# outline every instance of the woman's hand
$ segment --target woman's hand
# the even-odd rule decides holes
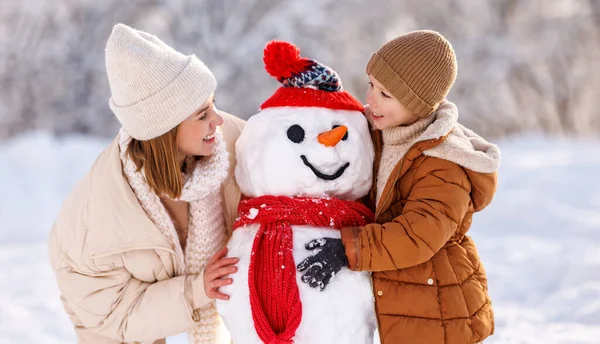
[[[223,278],[239,270],[234,265],[239,262],[239,258],[225,258],[227,254],[228,249],[225,247],[215,254],[208,262],[205,268],[203,277],[205,292],[209,298],[214,299],[228,300],[229,296],[219,292],[218,289],[223,286],[232,284],[233,280],[230,278]]]

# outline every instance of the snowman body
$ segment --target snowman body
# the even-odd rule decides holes
[[[356,200],[367,194],[371,186],[373,155],[373,148],[367,123],[361,112],[313,107],[277,107],[264,109],[248,121],[236,145],[236,180],[243,194],[248,197],[258,197],[266,195],[294,197],[298,196],[315,198],[334,197],[345,200]],[[295,272],[302,306],[302,317],[293,339],[294,343],[372,343],[376,324],[370,274],[366,272],[355,272],[343,267],[325,289],[313,288],[300,280],[302,273]],[[253,244],[259,225],[252,224],[244,227],[236,228],[228,244],[229,256],[240,258],[237,272],[231,276],[233,284],[219,289],[230,296],[228,301],[217,300],[217,308],[231,334],[234,344],[262,343],[255,329],[249,297],[248,275]],[[303,225],[292,225],[294,266],[282,266],[282,269],[293,269],[312,253],[305,248],[306,243],[323,237],[340,238],[340,231],[336,229]],[[319,135],[343,125],[347,130],[343,140],[334,145],[326,145],[319,141]],[[257,215],[263,205],[251,211],[249,216]]]

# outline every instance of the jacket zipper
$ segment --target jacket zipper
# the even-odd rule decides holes
[[[395,181],[394,184],[396,183],[402,170],[405,160],[406,155],[413,150],[416,146],[425,141],[421,141],[414,143],[406,152],[406,154],[402,157],[398,171],[394,177]],[[384,201],[383,203],[379,202],[377,202],[382,204],[386,203],[390,196],[392,192],[388,190],[388,192],[385,196]],[[380,214],[380,209],[376,209],[376,213],[375,218],[376,220]],[[433,139],[435,140],[430,140],[427,142],[434,142],[438,139]],[[378,205],[380,204],[376,204],[376,208]],[[383,198],[383,193],[382,196]]]
[[[371,282],[374,298],[377,323],[379,333],[380,341],[383,344],[380,319],[380,315],[378,307],[377,291],[375,287],[373,272],[371,275]],[[406,155],[415,147],[416,147],[419,141],[411,146],[405,155],[403,156],[399,166],[398,172],[394,176],[395,184],[400,176],[405,160]],[[393,192],[390,189],[385,195],[384,201],[380,204],[385,204]],[[382,208],[376,209],[376,210],[375,221],[379,216]],[[375,205],[378,206],[379,204]]]
[[[401,172],[405,161],[403,157],[400,163],[400,165],[398,171],[394,177],[395,182],[393,183],[395,184],[399,175]],[[378,203],[385,204],[391,195],[392,191],[393,190],[387,190],[389,191],[385,194],[385,198],[383,199],[383,203],[380,202]],[[377,209],[376,210],[375,221],[379,217],[381,210],[381,208]]]

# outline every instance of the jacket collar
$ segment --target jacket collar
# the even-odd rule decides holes
[[[174,252],[173,248],[159,230],[148,217],[140,205],[134,193],[123,174],[119,152],[118,136],[112,142],[98,158],[91,170],[89,184],[90,191],[88,201],[86,217],[86,223],[88,227],[87,250],[91,253],[92,257],[105,255],[143,248],[160,249]]]

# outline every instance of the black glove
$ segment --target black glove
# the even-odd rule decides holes
[[[308,250],[322,249],[317,254],[310,256],[297,265],[297,269],[301,272],[306,271],[301,279],[304,283],[308,283],[310,287],[315,288],[319,287],[322,292],[332,279],[342,268],[347,266],[348,262],[343,244],[341,239],[331,238],[319,238],[311,241],[304,246]]]

